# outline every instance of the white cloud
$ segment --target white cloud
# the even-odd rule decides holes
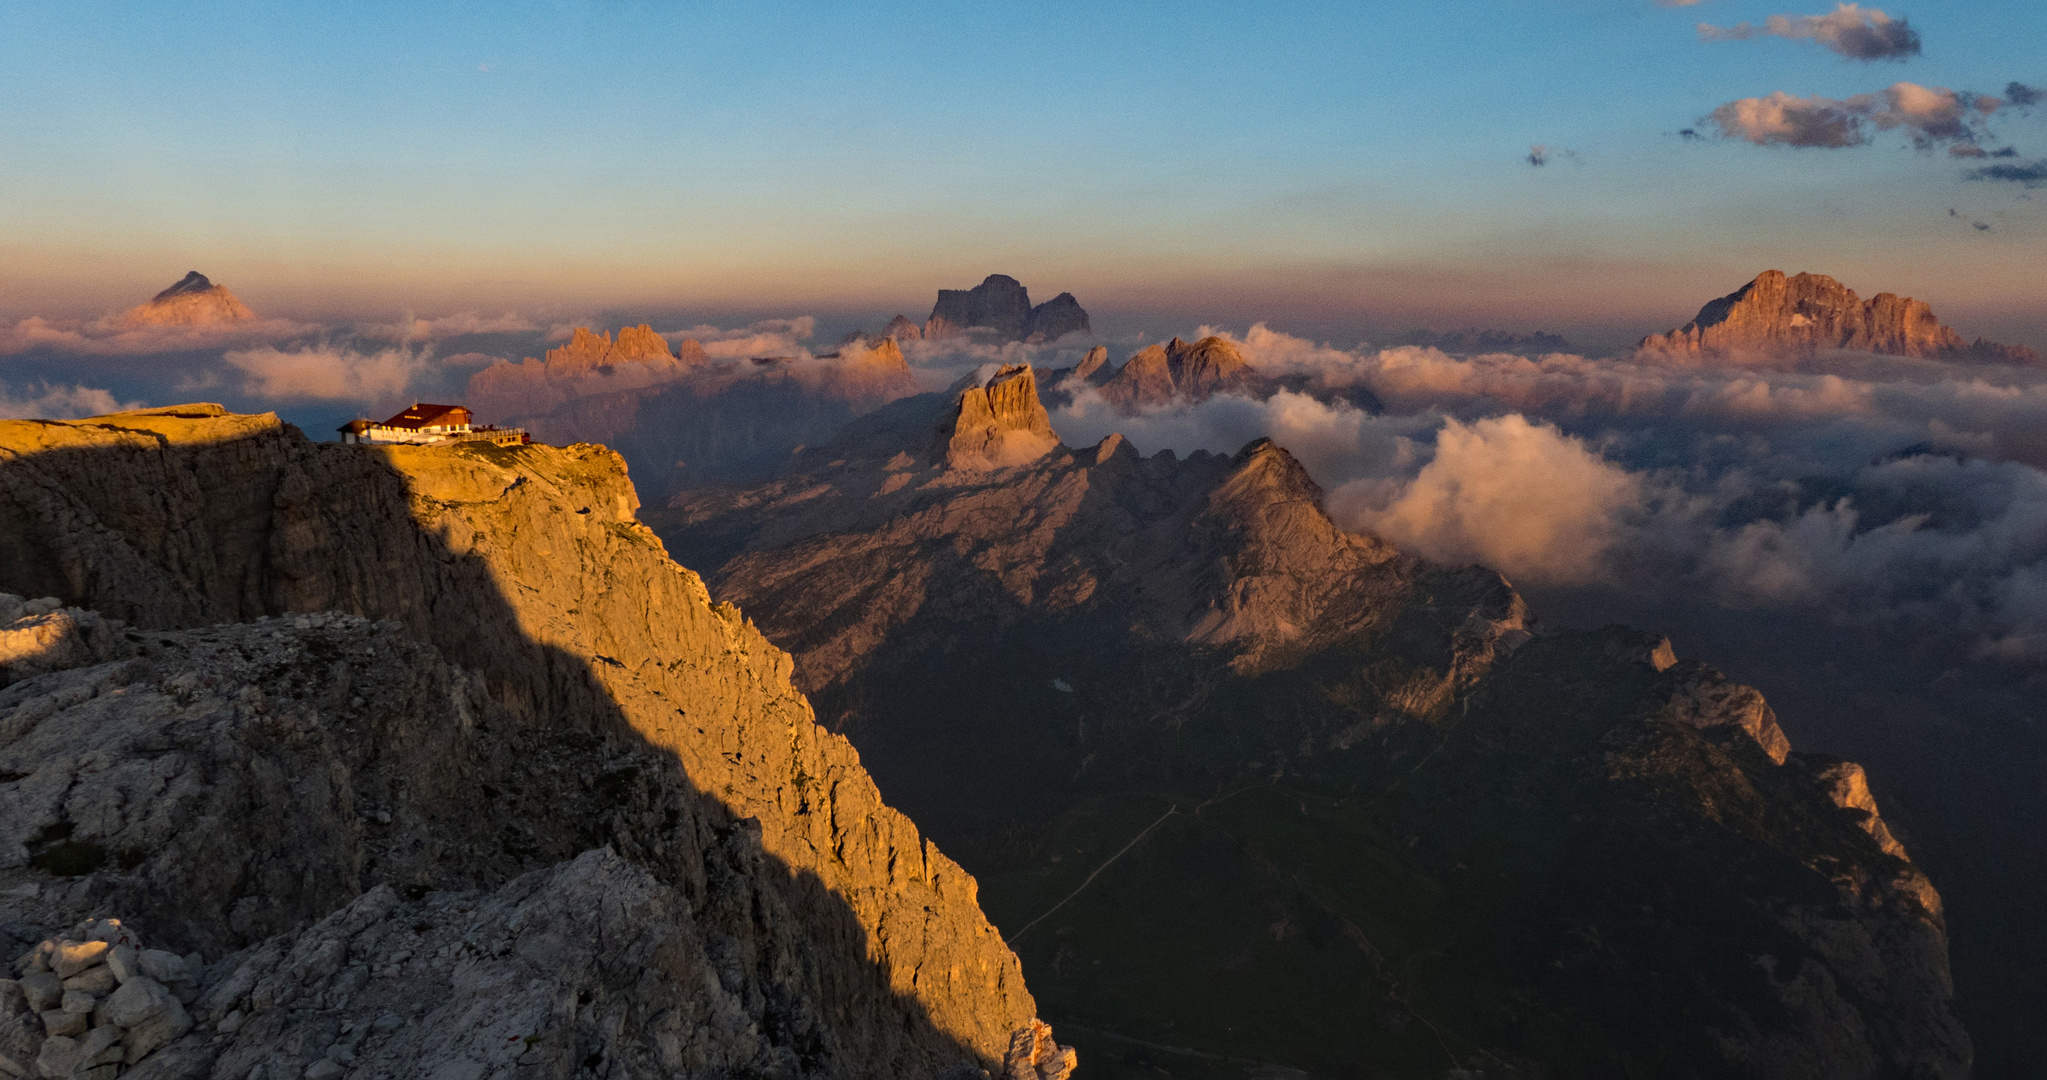
[[[1818,606],[1846,619],[1890,621],[1974,637],[1983,656],[2047,660],[2047,477],[2038,432],[2047,429],[2047,371],[1839,353],[1784,371],[1591,359],[1572,355],[1451,357],[1432,349],[1341,350],[1259,326],[1242,336],[1240,350],[1267,374],[1295,377],[1307,388],[1257,401],[1228,395],[1121,417],[1090,390],[1052,416],[1066,442],[1082,446],[1118,430],[1142,450],[1231,452],[1262,435],[1290,449],[1329,492],[1328,509],[1344,526],[1378,533],[1411,552],[1443,562],[1483,562],[1526,584],[1602,584],[1637,594],[1705,595],[1733,607]],[[1387,407],[1374,416],[1339,396],[1351,388],[1370,389]]]
[[[370,352],[324,345],[285,351],[270,347],[226,352],[224,360],[244,375],[242,391],[253,396],[274,400],[323,400],[386,403],[406,398],[413,380],[433,367],[431,348],[392,347]]]
[[[16,390],[0,381],[0,418],[76,419],[143,407],[141,402],[120,402],[107,390],[79,385],[61,386],[41,382],[26,384]]]

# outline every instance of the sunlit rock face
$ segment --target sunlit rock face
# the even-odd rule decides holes
[[[1166,344],[1149,346],[1136,354],[1101,385],[1101,394],[1125,415],[1178,401],[1197,403],[1219,393],[1233,392],[1257,396],[1268,390],[1265,379],[1245,361],[1234,345],[1223,338],[1210,336],[1189,344],[1176,337]],[[1086,376],[1100,370],[1100,362],[1091,355],[1080,367],[1095,363]]]
[[[0,421],[0,894],[8,897],[0,960],[92,933],[105,914],[147,933],[149,946],[204,962],[165,982],[194,1026],[147,1050],[162,1075],[340,1076],[351,1067],[411,1076],[425,1063],[564,1076],[603,1065],[609,1076],[744,1075],[918,1077],[1001,1069],[1016,1055],[1039,1077],[1066,1059],[1040,1039],[1016,960],[977,908],[977,883],[882,800],[849,744],[816,725],[783,654],[730,604],[718,604],[635,517],[638,500],[617,454],[598,446],[371,448],[312,443],[276,419],[196,404],[68,422]],[[0,987],[0,1053],[75,1065],[76,1020],[27,1013]],[[148,990],[123,1032],[175,1012]],[[128,989],[86,988],[102,1004]]]
[[[1070,293],[1064,293],[1045,303],[1032,307],[1027,290],[1017,279],[996,273],[971,290],[942,289],[921,334],[924,338],[937,339],[977,331],[990,331],[1004,340],[1050,342],[1068,334],[1092,332],[1087,315]]]
[[[212,284],[207,277],[195,270],[145,304],[130,310],[124,320],[131,325],[198,326],[237,322],[256,318],[255,313],[236,298],[225,287]]]
[[[1113,1018],[1099,1030],[1158,1044],[1199,1032],[1199,1050],[1337,1076],[1364,1060],[1392,1075],[1437,1076],[1478,1061],[1507,1075],[1965,1077],[1973,1050],[1954,1012],[1942,899],[1882,818],[1859,768],[1794,750],[1762,695],[1639,630],[1545,633],[1511,584],[1483,567],[1434,565],[1331,521],[1313,479],[1285,449],[1261,438],[1234,454],[1142,455],[1119,435],[993,468],[970,454],[998,431],[1037,433],[1021,370],[1007,369],[876,410],[766,483],[685,490],[647,520],[795,658],[795,677],[885,790],[977,875],[984,905],[1023,960],[1036,1000],[1051,1014]],[[1225,384],[1237,367],[1222,349],[1200,342],[1155,349],[1156,395]],[[1096,355],[1066,377],[1087,384],[1106,366]]]
[[[1924,358],[1973,359],[2018,363],[2038,363],[2039,357],[2029,349],[1977,339],[1973,344],[1939,321],[1925,302],[1882,292],[1866,302],[1830,276],[1801,273],[1791,277],[1770,269],[1731,294],[1706,304],[1692,321],[1674,331],[1642,339],[1637,352],[1649,357],[1757,360],[1806,358],[1827,350],[1848,350]]]
[[[1059,441],[1036,391],[1033,370],[1029,365],[1014,365],[1001,368],[983,383],[976,379],[958,390],[956,412],[950,424],[940,430],[940,458],[952,467],[988,469],[1027,464],[1058,447]]]

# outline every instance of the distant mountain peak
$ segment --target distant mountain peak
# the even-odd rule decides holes
[[[215,287],[205,275],[195,270],[191,270],[181,280],[159,293],[152,299],[152,303],[161,302],[181,295],[208,292]]]
[[[1017,279],[1003,274],[991,274],[980,285],[968,290],[942,289],[920,336],[927,338],[940,338],[979,330],[994,331],[1008,340],[1039,342],[1052,341],[1071,333],[1091,333],[1088,316],[1071,293],[1063,292],[1049,302],[1032,307],[1027,290]]]
[[[214,284],[203,273],[193,270],[171,286],[157,294],[147,303],[130,310],[125,320],[134,325],[206,325],[255,319],[256,315],[225,288]]]
[[[940,431],[940,457],[949,468],[990,469],[1025,464],[1038,459],[1061,445],[1037,392],[1034,371],[1027,363],[1002,367],[984,382],[977,381],[959,390],[952,418]]]
[[[1790,275],[1768,269],[1736,291],[1706,304],[1691,322],[1666,334],[1646,336],[1638,346],[1638,353],[1674,358],[1713,357],[1732,359],[1803,358],[1828,350],[1850,350],[1924,358],[1986,360],[2011,363],[2039,363],[2040,357],[2030,349],[1977,339],[1973,344],[1939,321],[1925,302],[1884,292],[1864,301],[1831,276],[1802,273]]]

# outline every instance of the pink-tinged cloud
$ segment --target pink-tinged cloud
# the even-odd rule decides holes
[[[136,325],[116,316],[90,320],[52,320],[33,315],[10,326],[0,326],[0,355],[12,355],[38,348],[88,355],[141,355],[218,348],[226,345],[304,337],[322,331],[320,326],[283,319],[263,318],[225,323],[194,325]]]
[[[448,338],[489,333],[530,332],[540,329],[538,325],[525,317],[509,311],[497,315],[469,312],[430,318],[409,315],[395,323],[366,325],[357,329],[360,335],[404,342],[444,340]]]
[[[243,375],[243,392],[256,397],[279,401],[353,401],[368,404],[385,404],[407,399],[411,383],[434,366],[430,349],[392,347],[369,353],[323,345],[285,351],[272,347],[230,351],[223,356],[227,363]]]
[[[1881,92],[1838,99],[1815,96],[1801,98],[1779,91],[1765,97],[1742,98],[1718,107],[1705,119],[1725,137],[1738,138],[1760,145],[1831,148],[1860,145],[1868,141],[1868,128],[1904,131],[1919,149],[1930,149],[1937,145],[1971,146],[1984,135],[1983,121],[2005,104],[2001,98],[1899,81]]]
[[[1766,35],[1795,40],[1811,40],[1844,57],[1860,61],[1901,60],[1921,53],[1922,41],[1904,18],[1894,18],[1877,9],[1863,9],[1852,3],[1840,3],[1834,12],[1823,15],[1771,15],[1760,27],[1747,22],[1724,28],[1701,23],[1697,30],[1703,41],[1744,40]]]

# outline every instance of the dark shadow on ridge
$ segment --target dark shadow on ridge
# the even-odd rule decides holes
[[[293,613],[332,611],[394,622],[459,668],[482,673],[496,707],[479,727],[480,741],[513,746],[513,752],[478,751],[485,774],[448,779],[487,795],[468,804],[475,819],[436,826],[493,840],[507,823],[494,818],[532,792],[506,791],[506,784],[538,783],[535,755],[557,760],[634,759],[651,767],[566,779],[565,803],[601,808],[602,820],[535,822],[532,836],[448,874],[418,863],[399,888],[486,888],[606,843],[687,897],[701,917],[706,874],[753,872],[753,925],[774,948],[756,957],[758,982],[784,994],[769,1004],[768,1035],[793,1049],[809,1072],[932,1076],[964,1063],[1001,1067],[935,1024],[923,1001],[897,993],[870,954],[869,932],[847,902],[816,876],[760,850],[759,831],[689,776],[678,753],[647,741],[586,659],[530,638],[485,561],[413,517],[413,480],[375,451],[310,442],[288,426],[206,442],[54,449],[0,456],[0,590],[61,600],[143,628],[183,630]],[[394,867],[362,864],[358,863],[265,924],[266,934],[324,915],[388,878]],[[165,897],[130,893],[156,909],[131,912],[140,927],[159,920],[169,929],[196,914]],[[235,930],[221,908],[218,925],[202,928],[213,944],[241,948],[266,935]],[[451,449],[516,468],[523,449]],[[198,498],[197,514],[182,517],[174,504],[181,495]],[[793,917],[776,935],[765,922],[778,910]],[[722,847],[749,845],[751,850],[723,860]]]

